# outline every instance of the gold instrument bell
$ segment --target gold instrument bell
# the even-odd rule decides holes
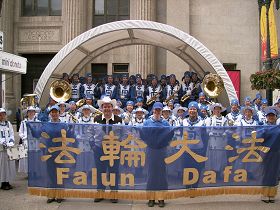
[[[219,75],[211,73],[208,73],[204,78],[202,82],[202,88],[206,95],[211,98],[217,98],[221,93],[224,89],[224,84],[222,79]]]
[[[26,109],[29,106],[34,106],[35,104],[35,96],[37,96],[37,94],[24,94],[20,101],[20,106],[22,110]]]
[[[51,98],[57,102],[65,102],[70,99],[72,94],[72,90],[70,85],[67,81],[63,80],[56,80],[52,82],[50,86],[50,94]]]

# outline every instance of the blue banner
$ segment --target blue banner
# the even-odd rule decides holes
[[[179,197],[224,194],[260,194],[274,196],[277,192],[276,188],[280,171],[280,126],[228,127],[136,127],[120,125],[80,124],[47,123],[33,122],[28,124],[28,155],[29,177],[28,184],[30,193],[37,195],[68,197],[93,197],[102,196],[107,198],[138,199],[166,199]]]

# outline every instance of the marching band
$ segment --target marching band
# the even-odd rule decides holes
[[[167,123],[163,125],[176,126],[186,126],[190,127],[201,126],[233,126],[280,125],[280,99],[272,106],[267,106],[267,100],[262,98],[259,92],[254,100],[249,97],[245,97],[243,106],[242,107],[237,99],[231,100],[228,110],[220,103],[211,102],[211,98],[207,98],[205,92],[201,87],[201,81],[196,73],[187,71],[182,78],[182,84],[177,80],[175,75],[171,74],[170,76],[162,75],[160,80],[154,75],[148,75],[145,81],[140,74],[129,78],[127,74],[122,75],[121,82],[109,74],[104,81],[94,82],[91,74],[86,74],[86,84],[80,83],[78,74],[74,74],[71,81],[68,75],[62,75],[65,81],[70,82],[71,94],[68,98],[62,98],[62,100],[54,101],[58,98],[51,98],[45,109],[39,110],[38,105],[34,103],[22,110],[24,114],[19,130],[20,143],[27,149],[27,133],[26,122],[35,121],[43,121],[67,123],[83,123],[120,124],[134,126],[147,126],[153,117],[153,104],[161,104],[161,114],[160,119]],[[14,146],[14,132],[11,124],[6,118],[6,110],[0,107],[0,173],[1,189],[7,190],[12,189],[10,183],[15,177],[15,161],[8,159],[6,148]],[[225,145],[221,145],[220,141],[227,133],[220,133],[218,129],[209,131],[209,145],[207,151],[207,155],[212,158],[214,166],[205,166],[218,171],[226,165],[222,162],[220,157],[224,155],[224,150],[217,152],[220,147],[224,148]],[[19,161],[19,172],[28,173],[27,162],[27,157]],[[112,104],[113,107],[109,109],[109,116],[105,117],[108,110],[107,106],[102,106],[107,103]],[[49,202],[55,201],[54,198],[50,198]],[[102,200],[96,199],[96,203]],[[62,199],[56,199],[60,202]],[[111,202],[117,202],[117,199]],[[111,100],[115,101],[113,104]]]

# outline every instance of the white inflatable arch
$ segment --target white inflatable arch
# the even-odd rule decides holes
[[[151,45],[163,48],[173,53],[179,57],[184,61],[202,77],[206,71],[219,74],[224,82],[225,90],[227,95],[226,99],[230,100],[237,97],[235,89],[225,69],[212,52],[196,39],[188,34],[178,29],[168,25],[156,22],[139,20],[126,20],[109,23],[99,26],[87,31],[73,39],[59,51],[46,67],[39,80],[35,89],[35,93],[41,98],[45,91],[47,91],[52,77],[61,77],[62,73],[66,73],[71,74],[80,70],[98,56],[112,49],[119,47],[131,45]]]

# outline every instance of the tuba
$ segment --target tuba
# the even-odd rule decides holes
[[[27,108],[29,106],[35,106],[35,96],[37,96],[37,94],[24,94],[22,99],[21,97],[20,104],[21,110],[23,110]]]
[[[57,102],[65,102],[70,99],[72,94],[72,90],[70,85],[67,81],[63,80],[56,80],[52,82],[50,86],[50,94],[51,98]]]
[[[222,79],[219,75],[211,73],[208,73],[204,78],[202,82],[202,88],[206,95],[210,98],[217,98],[224,89],[224,84]]]

